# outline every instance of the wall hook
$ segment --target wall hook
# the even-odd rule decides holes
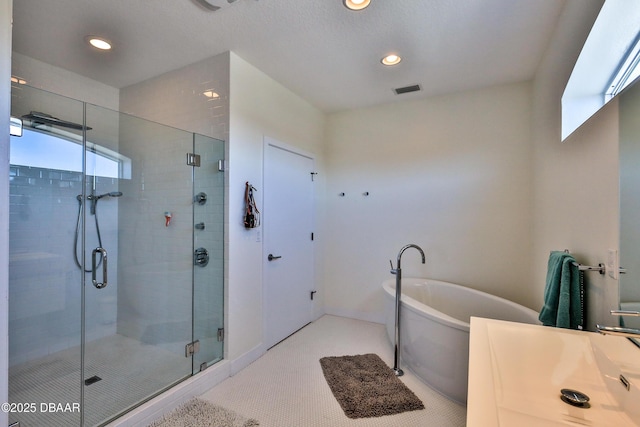
[[[342,192],[338,194],[338,196],[343,197],[345,197],[345,193],[343,192]]]

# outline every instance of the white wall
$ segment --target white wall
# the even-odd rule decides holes
[[[326,276],[326,312],[383,322],[381,282],[389,278],[389,258],[395,263],[398,251],[404,244],[415,243],[423,248],[427,258],[425,267],[420,265],[418,253],[406,252],[403,258],[403,276],[426,276],[472,287],[528,305],[527,290],[531,285],[530,257],[531,201],[530,139],[531,89],[527,82],[332,114],[328,120],[327,249],[325,266]]]
[[[569,249],[582,264],[596,265],[606,260],[607,248],[618,248],[618,102],[611,102],[565,142],[561,144],[561,95],[572,68],[603,1],[568,1],[552,41],[533,82],[448,95],[442,97],[345,112],[329,116],[327,128],[327,187],[328,235],[326,259],[326,311],[375,321],[382,321],[380,282],[390,277],[388,259],[394,259],[401,245],[411,242],[421,245],[427,253],[427,265],[421,267],[417,254],[406,253],[403,264],[403,275],[422,275],[456,282],[502,296],[538,310],[542,304],[548,256],[550,250]],[[617,305],[618,282],[596,273],[587,273],[588,327],[613,321],[607,311]]]
[[[9,181],[3,178],[0,182],[0,231],[0,376],[0,403],[8,402],[8,276],[9,208]],[[0,82],[5,82],[0,85],[0,118],[0,176],[7,177],[9,173],[9,124],[11,91],[10,86],[11,67],[12,7],[12,0],[0,0]],[[8,417],[6,413],[0,411],[0,425],[8,425]]]
[[[612,101],[564,142],[560,143],[561,127],[561,96],[576,59],[601,6],[602,1],[571,0],[566,5],[549,48],[534,80],[533,129],[533,207],[534,217],[532,262],[535,285],[525,291],[530,293],[529,299],[542,305],[548,254],[552,250],[570,249],[580,263],[594,265],[606,261],[607,248],[618,248],[619,219],[618,188],[618,102]],[[594,272],[586,274],[588,309],[588,327],[593,328],[596,322],[612,324],[613,320],[607,311],[617,305],[618,282]]]
[[[263,137],[268,136],[315,155],[318,181],[317,194],[322,195],[325,176],[323,161],[324,114],[235,54],[231,52],[229,159],[229,292],[228,302],[229,325],[229,359],[239,359],[233,370],[241,369],[263,351],[263,320],[262,227],[249,230],[244,228],[242,219],[245,182],[249,181],[258,190],[255,194],[258,207],[262,208],[263,172]],[[316,241],[317,255],[322,254],[323,232],[319,230]],[[320,195],[317,222],[322,225],[322,200]],[[317,315],[321,314],[321,298],[316,298]],[[322,284],[321,269],[317,267],[318,283]],[[318,297],[323,296],[323,289],[318,288]]]

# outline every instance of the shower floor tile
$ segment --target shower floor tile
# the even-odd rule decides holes
[[[85,378],[96,376],[101,379],[89,385],[83,385],[85,396],[85,426],[99,425],[117,413],[129,408],[133,404],[146,399],[159,391],[191,375],[191,361],[185,357],[120,335],[112,335],[87,344],[85,352]],[[11,403],[36,403],[36,412],[9,414],[10,423],[20,420],[22,427],[59,426],[80,426],[80,414],[76,411],[55,411],[62,407],[50,408],[47,404],[65,404],[80,403],[80,348],[76,347],[59,352],[9,368],[9,397]]]

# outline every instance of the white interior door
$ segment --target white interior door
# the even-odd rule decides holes
[[[264,233],[264,264],[265,338],[268,349],[311,321],[313,313],[312,291],[314,290],[314,258],[312,237],[314,220],[314,204],[312,172],[314,165],[313,158],[295,151],[286,145],[265,137],[264,184],[264,206],[262,214]]]

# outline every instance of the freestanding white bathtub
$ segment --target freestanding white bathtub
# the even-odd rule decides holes
[[[401,367],[410,369],[430,386],[451,399],[463,404],[467,402],[467,389],[470,317],[481,317],[525,323],[540,324],[537,312],[513,302],[473,289],[450,283],[422,278],[403,278],[402,282],[400,343],[401,347]],[[389,279],[382,284],[385,294],[386,325],[387,333],[393,346],[394,341],[395,301],[395,279]]]

